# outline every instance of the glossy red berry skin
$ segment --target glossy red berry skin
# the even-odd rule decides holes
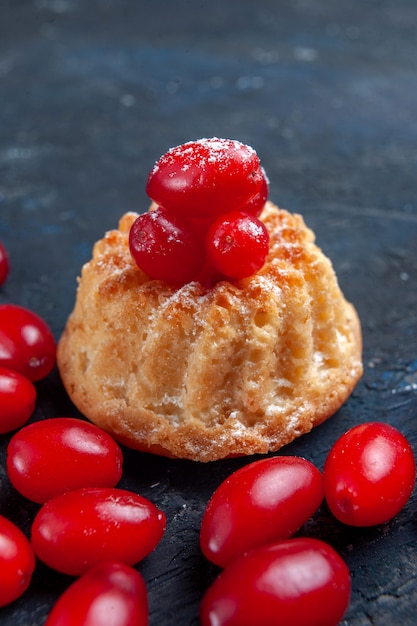
[[[250,463],[233,473],[221,483],[212,496],[203,515],[200,534],[200,544],[203,554],[218,566],[225,567],[239,556],[252,549],[291,537],[310,517],[317,510],[323,499],[324,493],[322,476],[319,470],[310,462],[303,458],[287,456],[277,456]]]
[[[416,465],[412,448],[405,436],[394,427],[388,424],[376,422],[368,422],[351,428],[340,437],[332,447],[325,462],[323,475],[324,479],[325,497],[331,511],[338,520],[351,526],[364,527],[385,523],[398,514],[408,501],[414,488],[416,477]]]
[[[263,266],[269,251],[269,234],[264,224],[258,218],[240,211],[236,211],[223,216],[213,223],[208,232],[206,242],[207,258],[212,266],[227,278],[234,279],[240,279],[251,276]]]
[[[259,165],[259,159],[253,148],[235,140],[211,138],[186,143],[171,149],[158,160],[148,177],[146,192],[153,201],[171,212],[185,215],[194,218],[215,218],[229,211],[239,209],[260,191],[263,178]]]
[[[6,367],[19,372],[32,381],[40,380],[50,373],[56,362],[56,344],[51,331],[43,319],[27,308],[11,304],[0,305],[0,366]]]
[[[162,280],[174,285],[181,285],[191,281],[197,276],[204,262],[204,245],[199,235],[193,229],[190,223],[182,217],[169,214],[164,208],[158,208],[141,215],[134,221],[129,234],[129,245],[131,254],[137,265],[151,278],[157,280]]]
[[[0,367],[0,434],[8,433],[21,427],[28,421],[34,411],[37,393],[35,388],[32,382],[20,373],[6,368]]]
[[[201,603],[200,614],[201,626],[276,626],[280,624],[287,626],[337,626],[345,613],[349,602],[351,587],[350,573],[345,562],[331,546],[320,540],[300,537],[272,544],[255,549],[240,557],[225,568],[207,591]]]
[[[29,586],[35,566],[35,558],[34,553],[28,540],[21,530],[8,519],[0,515],[0,608],[12,602],[21,596]]]
[[[110,626],[148,626],[148,603],[146,587],[143,577],[134,569],[121,563],[111,561],[98,564],[92,568],[70,585],[58,600],[52,609],[44,626]]]
[[[7,252],[5,246],[0,241],[0,287],[6,282],[9,272],[10,267],[9,264],[9,260]]]
[[[165,527],[165,515],[152,502],[133,492],[116,488],[95,488],[78,489],[64,493],[49,500],[40,508],[32,524],[31,543],[37,557],[50,567],[68,575],[81,575],[97,563],[110,560],[119,561],[127,565],[134,565],[151,553],[161,540]]]
[[[41,504],[64,492],[84,487],[115,487],[121,478],[123,459],[121,449],[110,435],[94,424],[76,418],[58,417],[35,422],[23,427],[11,438],[7,450],[6,464],[9,480],[17,491],[30,500]]]
[[[256,217],[259,217],[263,209],[268,198],[269,192],[269,182],[263,168],[260,168],[260,174],[262,177],[262,181],[259,190],[256,195],[252,197],[249,201],[242,206],[240,210]]]

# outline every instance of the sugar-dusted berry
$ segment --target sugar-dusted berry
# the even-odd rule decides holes
[[[253,148],[235,140],[212,138],[189,142],[171,149],[158,160],[149,175],[145,191],[155,203],[173,212],[196,218],[216,218],[224,213],[239,209],[258,193],[263,181],[259,158]]]

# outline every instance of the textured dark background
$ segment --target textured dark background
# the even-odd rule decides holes
[[[357,307],[363,323],[365,374],[351,398],[333,419],[282,451],[305,456],[322,468],[329,447],[348,427],[366,420],[382,420],[398,426],[417,450],[417,198],[417,5],[414,0],[353,0],[347,3],[318,0],[119,0],[0,0],[0,237],[10,252],[12,270],[7,284],[0,290],[0,303],[13,302],[35,310],[46,319],[58,339],[72,306],[80,266],[89,258],[94,241],[115,226],[122,212],[148,208],[143,186],[152,163],[171,146],[204,136],[234,137],[255,146],[271,180],[271,199],[289,210],[302,213],[317,235],[318,243],[332,259],[345,294]],[[149,589],[151,626],[197,626],[199,599],[217,571],[202,558],[198,545],[199,523],[208,498],[220,481],[248,460],[226,460],[209,466],[169,460],[125,451],[125,473],[121,484],[153,499],[167,513],[167,533],[157,550],[138,566]],[[300,532],[327,540],[341,552],[352,572],[353,593],[344,626],[415,625],[417,604],[417,539],[416,494],[391,523],[366,530],[349,529],[335,522],[324,505]],[[0,624],[7,626],[40,625],[69,580],[39,564],[29,591],[18,602],[0,610]],[[0,437],[0,511],[28,531],[37,507],[20,498],[10,487],[3,468],[8,437]],[[39,401],[34,418],[77,414],[64,394],[56,372],[38,385]]]

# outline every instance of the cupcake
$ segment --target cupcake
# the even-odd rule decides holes
[[[236,141],[213,138],[196,141],[172,149],[157,162],[149,175],[147,189],[152,201],[149,211],[141,215],[131,212],[121,216],[118,228],[107,233],[94,246],[92,259],[82,267],[74,306],[58,345],[58,366],[67,393],[84,416],[113,435],[121,443],[135,449],[202,462],[240,455],[264,454],[275,451],[333,415],[348,398],[362,373],[360,323],[353,305],[345,300],[331,263],[316,244],[314,235],[300,216],[278,208],[267,199],[267,178],[253,149]]]

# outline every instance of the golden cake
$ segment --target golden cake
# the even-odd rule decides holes
[[[179,287],[151,279],[134,263],[129,250],[129,231],[138,214],[129,212],[120,219],[119,228],[109,232],[95,244],[92,259],[82,267],[74,308],[58,345],[58,365],[63,382],[73,402],[87,418],[113,435],[118,441],[132,448],[203,462],[236,455],[274,452],[330,417],[345,402],[362,374],[360,324],[355,309],[343,296],[331,263],[315,243],[313,234],[299,215],[291,214],[267,202],[260,217],[269,232],[270,242],[267,261],[253,276],[232,282],[222,280],[207,288],[195,280]]]

